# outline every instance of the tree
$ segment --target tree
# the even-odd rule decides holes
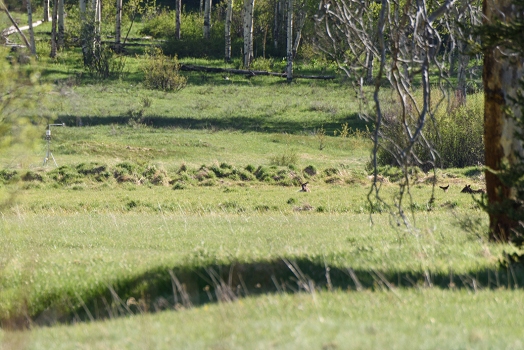
[[[36,54],[35,39],[34,34],[32,20],[32,11],[31,0],[26,0],[27,2],[27,7],[28,21],[30,40],[30,49],[33,56],[36,56]]]
[[[53,6],[52,16],[51,43],[50,57],[54,58],[56,57],[57,49],[57,26],[58,10],[57,1],[59,0],[55,0]]]
[[[115,31],[115,51],[120,53],[121,49],[121,32],[122,12],[122,0],[116,0],[116,10]]]
[[[404,202],[411,200],[410,187],[413,180],[411,172],[415,165],[427,171],[436,168],[439,162],[439,156],[434,147],[426,136],[427,132],[436,132],[435,112],[445,98],[435,99],[431,91],[437,88],[443,90],[447,82],[444,78],[444,57],[439,53],[443,47],[443,40],[438,28],[445,28],[446,14],[455,4],[457,0],[447,0],[441,4],[407,0],[402,2],[383,0],[379,3],[371,0],[356,1],[352,0],[325,0],[316,19],[319,34],[319,48],[333,59],[353,82],[357,95],[361,100],[361,117],[374,123],[373,140],[374,144],[371,164],[373,168],[374,182],[368,197],[372,208],[378,205],[389,209],[398,225],[401,221],[408,227],[413,227],[413,221],[406,215]],[[386,151],[400,168],[402,173],[398,195],[391,202],[381,198],[379,191],[377,157],[379,149]],[[384,79],[392,87],[394,110],[387,110],[380,96]],[[374,87],[372,91],[364,88],[364,81],[370,69],[371,58],[376,56],[379,64],[374,73]],[[430,69],[438,72],[439,86],[430,82]],[[418,85],[411,84],[416,74],[418,79]],[[427,203],[430,208],[434,200],[432,196]]]
[[[38,136],[38,126],[39,120],[27,111],[34,110],[38,102],[40,107],[48,91],[48,87],[39,83],[37,78],[38,76],[31,65],[20,67],[16,61],[9,57],[10,53],[8,49],[0,46],[0,152],[5,153],[12,147],[16,145],[22,145],[25,150],[36,146],[37,142],[41,140]],[[0,208],[5,205],[8,205],[12,195],[5,187],[0,186]]]
[[[204,35],[203,33],[204,39],[209,40],[210,36],[211,26],[211,14],[212,0],[205,0],[204,13]]]
[[[518,93],[518,89],[523,76],[524,52],[522,42],[522,33],[524,10],[524,3],[513,0],[484,0],[483,9],[485,29],[483,38],[485,42],[483,76],[485,103],[485,129],[484,134],[486,165],[486,184],[489,216],[490,220],[490,240],[507,242],[512,239],[520,224],[509,212],[516,206],[521,207],[517,197],[518,189],[513,184],[502,181],[498,173],[504,168],[509,168],[521,165],[524,151],[521,134],[522,130],[518,123],[522,116],[522,107],[515,103]],[[508,201],[514,204],[512,208],[504,208]]]
[[[230,63],[231,59],[232,44],[231,41],[231,26],[232,22],[233,6],[233,0],[227,0],[227,6],[225,20],[225,61]]]
[[[50,0],[44,0],[43,3],[43,21],[45,22],[49,22],[50,12],[49,13],[50,4]]]
[[[182,1],[180,0],[175,0],[176,5],[175,14],[175,38],[178,40],[182,39],[181,38],[181,17],[182,5]]]
[[[293,67],[293,0],[288,0],[287,13],[287,64],[286,69],[287,81],[290,82],[292,81]]]
[[[244,58],[244,67],[249,68],[254,58],[253,47],[253,38],[254,14],[255,0],[244,0],[244,7],[243,26],[243,30],[244,46],[243,44],[244,52],[243,51]]]
[[[58,36],[57,45],[59,49],[63,48],[64,46],[64,38],[65,30],[64,17],[65,19],[64,12],[64,0],[55,0],[55,4],[57,1],[58,11],[58,20],[57,18],[58,24]]]

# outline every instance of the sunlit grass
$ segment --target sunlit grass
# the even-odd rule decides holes
[[[77,349],[79,345],[86,349],[138,349],[143,348],[172,349],[174,344],[179,348],[203,349],[214,348],[241,349],[418,349],[521,349],[523,345],[521,336],[522,322],[522,292],[506,290],[473,292],[469,291],[446,291],[431,289],[427,290],[399,290],[394,294],[390,292],[346,292],[342,291],[292,295],[271,295],[244,299],[236,303],[211,305],[196,309],[150,315],[140,315],[123,319],[70,326],[37,329],[31,332],[0,333],[0,339],[6,348],[29,349]]]

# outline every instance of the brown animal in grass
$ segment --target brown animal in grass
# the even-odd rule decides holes
[[[471,194],[480,193],[486,193],[485,189],[479,189],[475,190],[471,188],[471,185],[466,185],[461,191],[461,193],[467,193]]]
[[[308,182],[301,184],[301,190],[298,192],[310,192],[310,189],[307,187],[308,183]]]

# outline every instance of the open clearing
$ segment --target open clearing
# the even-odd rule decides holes
[[[354,90],[342,79],[332,82],[298,81],[290,85],[268,77],[222,79],[219,75],[187,73],[188,87],[175,94],[144,89],[137,77],[97,83],[80,74],[78,52],[61,52],[56,61],[45,61],[43,77],[54,84],[48,101],[38,106],[37,115],[52,115],[67,127],[54,127],[50,147],[58,166],[50,159],[43,167],[46,143],[42,140],[36,149],[14,149],[0,155],[2,196],[10,199],[0,214],[0,349],[159,349],[186,348],[207,349],[410,349],[523,349],[524,277],[521,267],[504,268],[505,253],[513,252],[514,247],[487,242],[487,217],[471,195],[459,193],[466,183],[481,188],[484,176],[480,167],[438,170],[435,174],[414,171],[410,202],[405,203],[414,227],[398,224],[385,207],[369,201],[369,125],[359,119]],[[398,190],[395,169],[383,169],[381,195],[392,202]],[[141,58],[129,58],[129,66],[138,66]],[[451,185],[447,193],[431,184]],[[305,181],[312,192],[298,192]]]

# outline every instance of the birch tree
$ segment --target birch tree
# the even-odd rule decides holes
[[[204,39],[209,40],[210,36],[211,26],[211,14],[212,0],[205,0],[204,5],[204,22],[203,33]]]
[[[293,69],[293,0],[288,0],[287,7],[287,62],[286,69],[287,81],[290,82],[292,81]]]
[[[253,34],[254,18],[254,14],[255,0],[244,0],[244,4],[243,25],[243,37],[244,41],[243,45],[244,65],[245,68],[249,68],[254,58],[253,47]]]
[[[57,49],[57,24],[58,10],[57,1],[59,0],[55,0],[53,4],[52,19],[51,40],[51,46],[50,55],[51,59],[56,57]]]
[[[121,49],[121,32],[122,12],[122,0],[116,0],[116,9],[115,30],[115,51],[120,53]]]
[[[227,4],[225,20],[225,61],[230,63],[231,59],[232,44],[231,39],[231,26],[232,22],[233,6],[233,0],[227,0]]]
[[[50,10],[49,12],[50,6],[50,0],[43,0],[43,21],[45,22],[49,22],[50,14]]]
[[[35,40],[33,27],[32,20],[32,13],[31,0],[26,0],[27,2],[27,9],[28,21],[30,40],[30,50],[32,55],[36,57],[36,53]]]

